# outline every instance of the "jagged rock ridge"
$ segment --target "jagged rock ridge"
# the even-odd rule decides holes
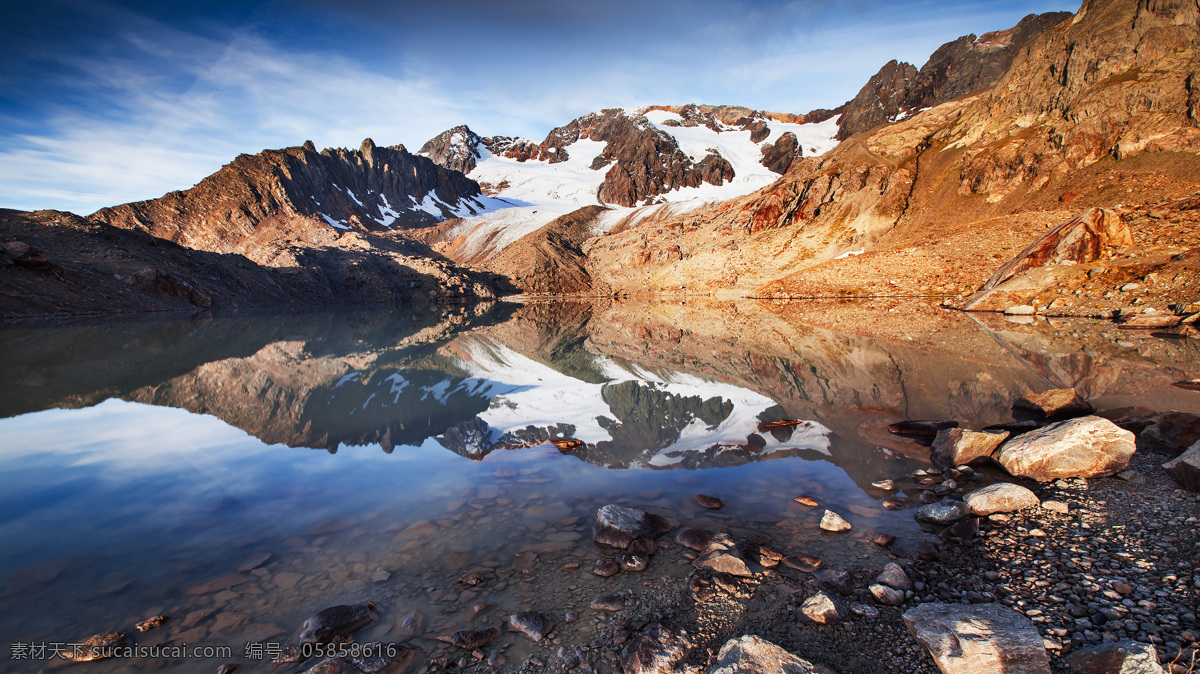
[[[293,250],[313,245],[332,245],[344,231],[386,231],[395,227],[429,225],[446,218],[481,212],[485,209],[478,184],[459,173],[408,152],[403,146],[378,147],[368,138],[358,150],[328,149],[318,153],[310,141],[301,146],[241,156],[189,190],[169,193],[160,198],[103,209],[89,217],[93,221],[128,229],[139,229],[189,247],[216,252],[237,252],[263,264],[293,264]]]
[[[1030,14],[1011,29],[961,37],[938,48],[919,71],[911,64],[893,60],[883,66],[868,82],[853,99],[843,106],[837,137],[842,140],[880,125],[908,117],[916,112],[994,86],[1007,71],[1018,51],[1031,43],[1037,36],[1072,17],[1070,12],[1051,12],[1038,15]]]

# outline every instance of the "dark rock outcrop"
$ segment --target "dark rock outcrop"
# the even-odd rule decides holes
[[[803,157],[802,148],[795,134],[791,132],[784,132],[775,143],[762,148],[763,156],[761,162],[763,166],[776,173],[783,174],[797,161]]]
[[[0,267],[0,318],[58,315],[107,314],[153,311],[224,311],[257,307],[292,308],[355,304],[424,305],[459,299],[495,297],[501,291],[493,276],[435,258],[424,245],[401,240],[386,240],[372,253],[333,246],[295,247],[290,256],[293,262],[287,269],[261,265],[242,255],[195,250],[135,229],[123,229],[58,211],[21,212],[0,209],[0,239],[12,252],[27,248],[16,263]],[[12,260],[7,253],[0,253],[0,260]]]
[[[895,120],[908,111],[907,104],[908,93],[918,74],[916,67],[908,63],[891,60],[873,75],[854,98],[845,104],[844,111],[839,122],[838,140],[843,140],[855,134]]]
[[[437,164],[464,174],[470,173],[476,166],[481,155],[478,148],[485,141],[465,125],[461,125],[443,132],[423,145],[417,153],[427,157]]]

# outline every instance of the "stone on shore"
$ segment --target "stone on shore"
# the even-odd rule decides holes
[[[972,491],[965,495],[964,500],[973,515],[986,516],[995,513],[1006,513],[1024,509],[1037,507],[1040,503],[1038,497],[1030,490],[1022,486],[1010,483],[997,483]]]
[[[446,642],[464,650],[470,651],[484,647],[496,641],[501,635],[500,629],[494,625],[489,627],[470,630],[462,630],[454,633],[448,638],[441,638]]]
[[[976,460],[989,457],[1009,435],[1009,431],[977,431],[960,428],[940,430],[932,443],[931,458],[935,464],[948,467],[964,465]]]
[[[682,660],[686,654],[686,636],[682,630],[670,624],[652,623],[630,641],[623,651],[620,659],[622,668],[625,674],[666,674],[673,671],[676,664]]]
[[[682,546],[698,551],[702,551],[708,544],[711,540],[711,536],[700,530],[692,528],[688,528],[680,531],[676,536],[675,541]]]
[[[593,527],[593,537],[596,542],[619,548],[627,548],[636,538],[656,538],[672,528],[667,519],[661,516],[636,509],[613,504],[609,504],[598,509]]]
[[[1155,414],[1150,423],[1138,433],[1137,444],[1140,449],[1159,452],[1175,457],[1200,440],[1200,415],[1175,411]]]
[[[832,532],[841,532],[850,530],[852,526],[838,514],[830,510],[826,510],[820,523],[820,529]]]
[[[718,533],[709,543],[703,552],[693,563],[696,568],[700,568],[741,577],[749,577],[753,575],[734,543],[727,533]]]
[[[522,611],[509,616],[509,624],[510,630],[522,633],[535,642],[539,642],[553,630],[553,622],[537,611]]]
[[[801,613],[811,621],[822,624],[834,624],[842,621],[845,616],[845,611],[837,600],[823,590],[818,592],[806,599],[800,608]]]
[[[940,525],[947,526],[967,517],[972,513],[967,504],[961,501],[947,499],[942,501],[924,505],[914,511],[914,515],[916,519]]]
[[[912,636],[929,651],[943,674],[1050,674],[1050,661],[1042,637],[1032,622],[1014,610],[998,604],[956,604],[926,603],[904,612],[903,617]]]
[[[904,601],[906,596],[904,591],[892,587],[881,583],[874,583],[867,588],[878,603],[885,605],[892,606],[900,606]]]
[[[909,590],[913,589],[912,583],[904,569],[898,564],[894,562],[889,562],[875,579],[877,583],[880,583],[899,590]]]
[[[624,601],[619,595],[611,594],[596,598],[590,604],[589,608],[598,611],[608,611],[613,612],[621,610],[624,606]]]
[[[102,660],[112,657],[113,651],[128,646],[128,637],[125,633],[115,632],[94,635],[80,643],[70,645],[59,653],[64,660],[81,663]]]
[[[820,569],[823,565],[823,558],[805,554],[789,555],[783,558],[782,563],[785,567],[801,571],[807,573],[813,573]]]
[[[1163,465],[1164,470],[1181,486],[1193,492],[1200,492],[1200,440],[1181,455]]]
[[[1055,423],[1021,435],[1005,444],[993,457],[1012,475],[1029,477],[1042,482],[1062,478],[1082,477],[1089,478],[1112,475],[1125,469],[1136,449],[1134,434],[1101,417],[1089,416]]]
[[[824,670],[816,668],[813,664],[790,653],[778,646],[759,637],[751,635],[745,635],[736,639],[731,639],[723,645],[717,655],[717,660],[706,670],[704,674],[815,674]]]
[[[1068,656],[1067,661],[1073,674],[1163,674],[1164,670],[1159,664],[1156,649],[1153,645],[1130,640],[1126,640],[1082,649]]]
[[[299,644],[322,644],[340,642],[374,621],[374,617],[370,611],[372,603],[352,605],[339,605],[323,609],[307,619],[302,625],[299,640]]]

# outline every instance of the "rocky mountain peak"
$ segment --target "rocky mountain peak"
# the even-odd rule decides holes
[[[435,163],[456,171],[467,173],[474,169],[481,154],[477,148],[485,141],[465,125],[459,125],[440,134],[423,145],[417,154],[428,157]]]
[[[311,144],[241,156],[189,190],[168,193],[161,198],[102,209],[88,219],[126,229],[136,229],[200,250],[241,253],[260,263],[269,264],[290,259],[293,245],[329,245],[347,231],[386,231],[398,226],[421,226],[484,210],[479,185],[458,171],[445,168],[427,158],[409,153],[403,146],[379,147],[368,137],[357,150],[328,148],[316,154]]]
[[[944,44],[935,51],[919,71],[911,64],[892,61],[882,67],[844,108],[837,137],[842,140],[880,125],[908,117],[917,111],[990,88],[998,82],[1009,69],[1017,52],[1048,30],[1073,17],[1069,12],[1051,12],[1038,15],[1030,14],[1011,29],[986,33],[981,36],[970,34]]]

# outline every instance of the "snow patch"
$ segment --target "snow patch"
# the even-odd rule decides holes
[[[322,212],[320,215],[327,223],[333,227],[339,229],[348,230],[351,228],[341,221],[334,219],[328,215]]]

